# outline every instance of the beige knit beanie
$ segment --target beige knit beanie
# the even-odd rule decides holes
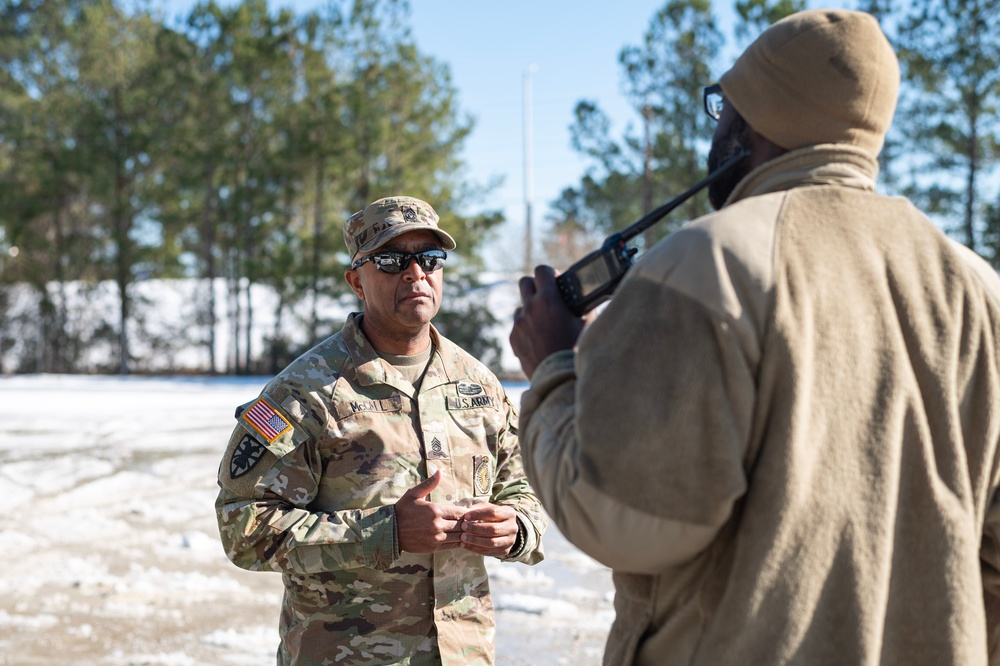
[[[837,143],[856,145],[877,157],[894,114],[900,81],[899,63],[893,49],[873,16],[859,11],[817,9],[796,13],[773,24],[754,41],[721,78],[720,85],[726,98],[754,130],[782,148],[790,150],[814,144]]]

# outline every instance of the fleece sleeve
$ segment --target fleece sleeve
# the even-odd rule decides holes
[[[600,562],[622,572],[655,574],[695,556],[711,542],[747,488],[743,462],[750,438],[755,389],[754,372],[731,318],[663,280],[634,273],[622,284],[614,300],[583,334],[577,353],[563,352],[549,357],[538,367],[522,403],[522,441],[529,478],[554,522],[570,541]]]
[[[980,553],[985,613],[986,614],[989,662],[990,666],[1000,666],[1000,496],[994,496],[987,510]]]

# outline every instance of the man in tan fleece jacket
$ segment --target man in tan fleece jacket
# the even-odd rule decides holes
[[[747,147],[751,153],[737,174],[709,192],[717,212],[694,221],[648,251],[618,288],[615,298],[586,330],[561,302],[549,266],[521,279],[523,306],[516,314],[510,342],[532,382],[522,401],[522,447],[529,479],[554,521],[570,541],[614,570],[617,615],[605,652],[605,664],[680,665],[964,665],[1000,663],[1000,458],[1000,278],[984,261],[950,240],[906,200],[876,195],[877,157],[894,112],[899,82],[898,60],[874,18],[861,12],[820,10],[797,13],[766,30],[720,79],[721,102],[708,108],[717,121],[710,166]]]

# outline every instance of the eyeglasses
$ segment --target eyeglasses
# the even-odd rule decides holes
[[[704,88],[703,92],[704,108],[707,115],[715,121],[719,121],[724,107],[725,98],[720,85],[717,83]]]
[[[398,274],[405,270],[411,259],[415,259],[417,263],[423,271],[429,273],[442,268],[447,257],[447,253],[439,249],[434,249],[413,253],[391,251],[377,252],[357,259],[352,265],[352,269],[357,269],[366,262],[370,261],[381,272],[392,274]]]

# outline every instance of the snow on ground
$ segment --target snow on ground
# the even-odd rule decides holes
[[[274,664],[281,585],[279,574],[245,572],[228,562],[218,541],[214,513],[217,469],[233,425],[233,409],[256,395],[265,378],[135,378],[60,376],[0,377],[0,484],[4,507],[0,517],[0,664],[167,666]],[[599,664],[605,638],[613,617],[611,573],[569,544],[553,527],[545,537],[547,560],[534,567],[488,561],[497,613],[497,663],[502,665]],[[508,387],[515,404],[524,387]]]

